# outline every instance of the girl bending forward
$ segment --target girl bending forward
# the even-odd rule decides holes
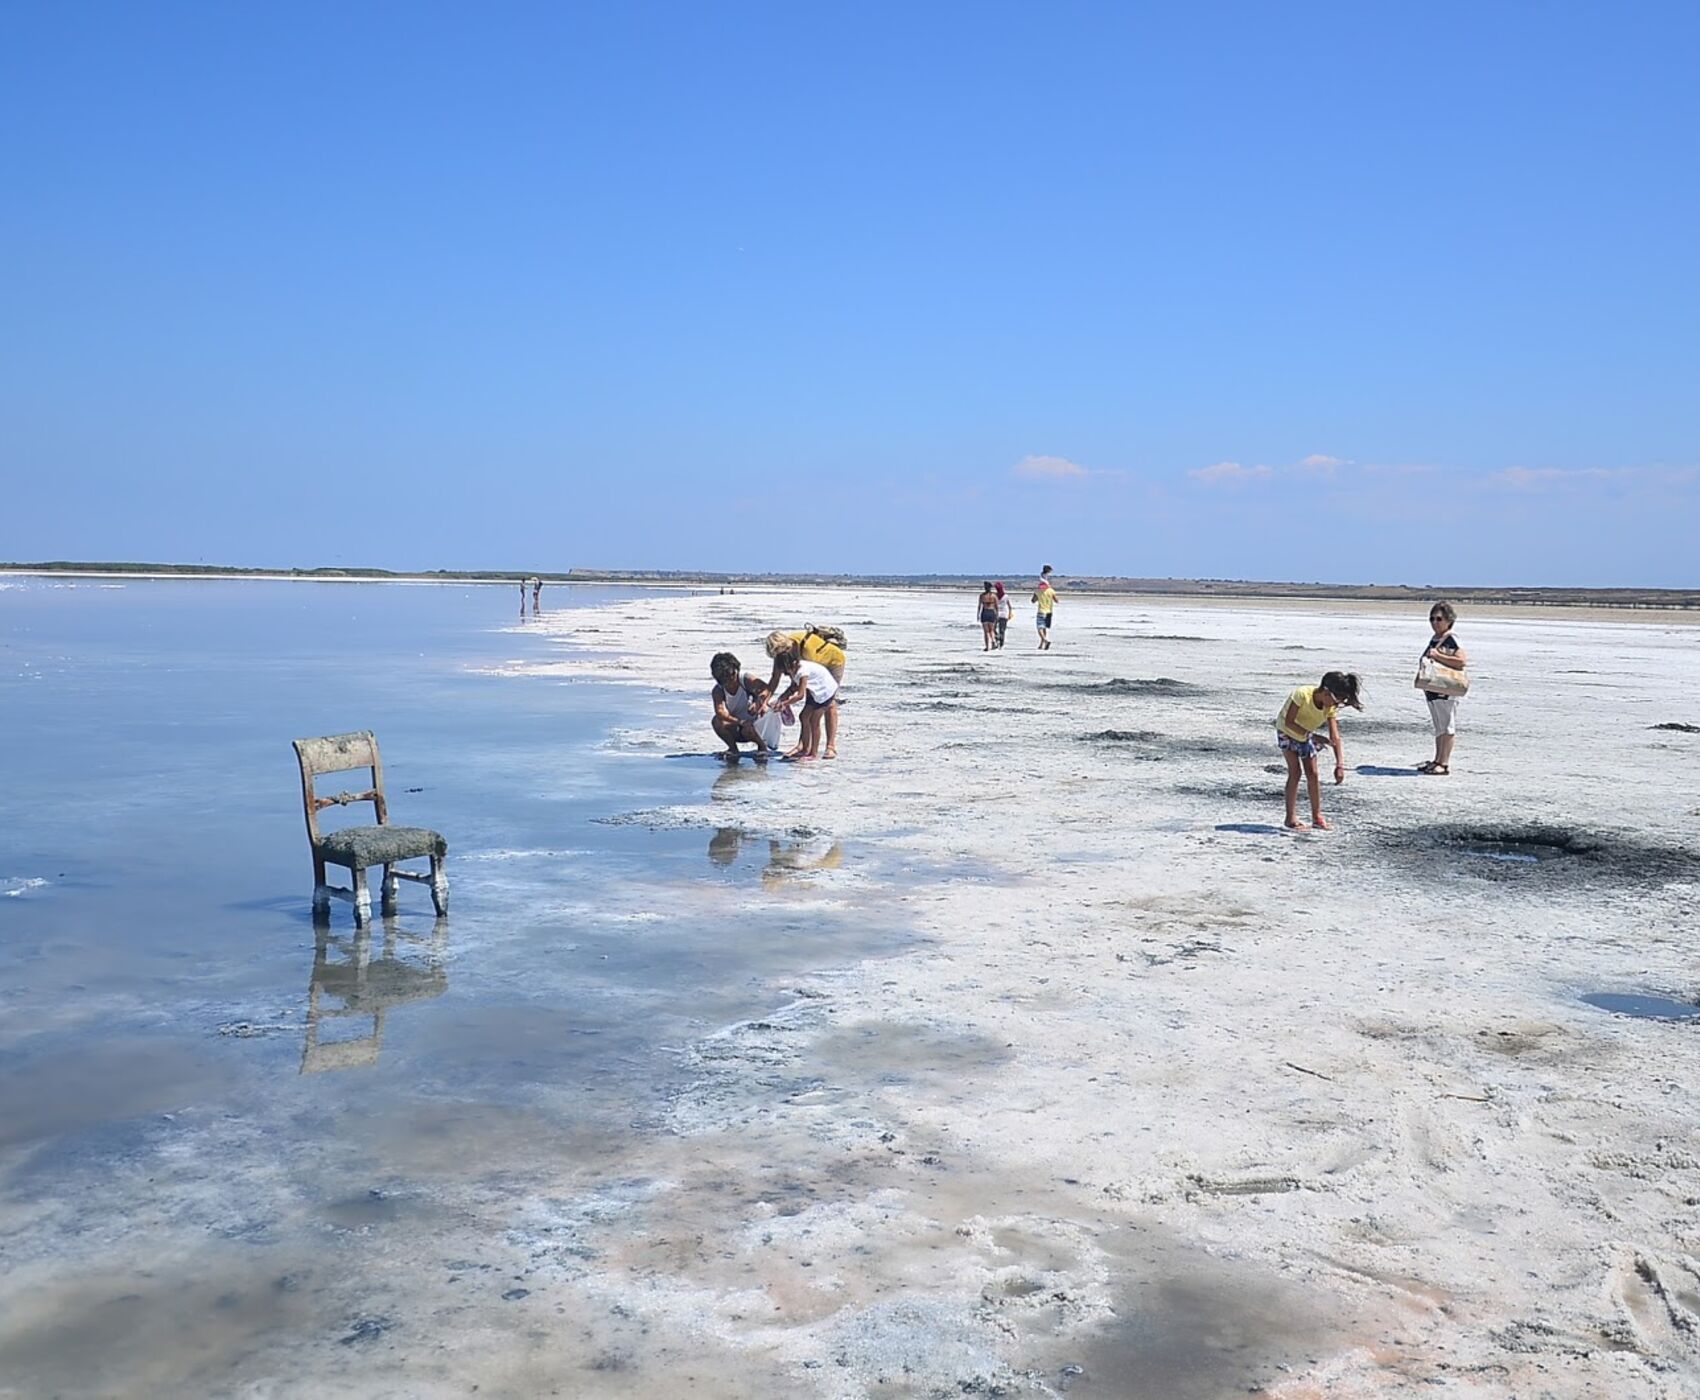
[[[1287,765],[1285,796],[1285,826],[1299,831],[1309,827],[1297,817],[1297,798],[1301,765],[1304,772],[1313,822],[1318,829],[1331,829],[1322,811],[1317,755],[1320,747],[1331,747],[1335,755],[1334,778],[1337,785],[1345,780],[1344,756],[1336,714],[1343,704],[1362,711],[1359,676],[1330,670],[1316,686],[1301,686],[1293,691],[1276,719],[1277,741]]]

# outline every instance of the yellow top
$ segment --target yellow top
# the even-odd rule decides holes
[[[1305,743],[1313,733],[1326,729],[1328,721],[1337,714],[1338,706],[1320,707],[1314,702],[1318,686],[1302,686],[1293,691],[1276,717],[1276,727],[1294,741]],[[1298,732],[1287,726],[1286,715],[1289,706],[1296,706],[1296,720]]]
[[[831,670],[845,667],[846,653],[841,647],[812,633],[794,633],[789,635],[792,641],[798,642],[802,659],[820,664]]]
[[[1057,599],[1057,595],[1047,582],[1040,586],[1036,593],[1037,611],[1042,614],[1049,614],[1054,611]]]

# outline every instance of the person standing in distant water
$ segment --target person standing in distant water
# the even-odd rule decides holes
[[[1449,776],[1451,758],[1455,742],[1457,710],[1460,696],[1424,690],[1436,743],[1434,759],[1418,765],[1418,772],[1432,776]],[[1431,658],[1441,667],[1462,672],[1469,658],[1452,633],[1457,613],[1450,603],[1442,601],[1432,605],[1429,620],[1433,634],[1420,659]]]
[[[1001,649],[1005,644],[1007,628],[1012,615],[1012,603],[1001,580],[994,584],[997,601],[996,648]]]
[[[540,577],[533,576],[529,582],[532,592],[532,605],[534,614],[540,610],[540,597],[542,585],[542,581]]]
[[[983,637],[983,651],[988,652],[993,649],[995,645],[998,614],[998,598],[991,581],[984,581],[978,601],[978,619],[982,627]]]
[[[1031,599],[1036,604],[1036,622],[1039,640],[1037,649],[1046,650],[1051,648],[1049,633],[1052,627],[1057,595],[1051,582],[1052,566],[1047,564],[1043,567],[1037,587]]]

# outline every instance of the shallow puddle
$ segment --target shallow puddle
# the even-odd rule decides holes
[[[1580,997],[1583,1002],[1598,1009],[1615,1014],[1647,1019],[1668,1020],[1700,1020],[1700,1005],[1677,1001],[1653,994],[1607,993],[1590,993]]]

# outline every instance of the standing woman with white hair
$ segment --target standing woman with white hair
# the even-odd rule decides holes
[[[1418,772],[1432,776],[1448,776],[1455,740],[1458,703],[1469,687],[1465,669],[1469,657],[1453,635],[1456,613],[1451,603],[1440,601],[1432,605],[1429,618],[1433,635],[1421,656],[1415,684],[1424,692],[1434,733],[1435,751],[1433,759],[1418,765]]]

